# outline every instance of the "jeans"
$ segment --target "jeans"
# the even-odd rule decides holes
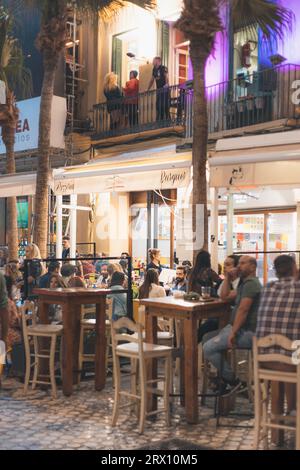
[[[201,324],[198,330],[198,343],[200,343],[203,341],[203,337],[210,332],[214,331],[218,329],[219,321],[218,319],[211,318]]]
[[[233,382],[235,378],[234,373],[231,368],[227,360],[223,357],[223,353],[228,350],[228,339],[231,333],[232,329],[232,325],[228,325],[220,331],[217,335],[206,342],[203,346],[204,357],[213,364],[213,366],[217,369],[220,376],[227,382]],[[252,339],[254,335],[254,332],[241,329],[237,334],[235,340],[235,344],[237,348],[248,349],[252,349]]]
[[[8,307],[2,307],[4,308],[0,308],[0,340],[4,341],[5,345],[7,341],[8,330],[9,326],[9,314]]]

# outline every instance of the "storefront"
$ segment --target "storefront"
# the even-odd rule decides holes
[[[95,161],[85,165],[54,170],[52,188],[57,200],[57,256],[60,256],[61,235],[60,208],[62,204],[62,196],[70,195],[71,210],[70,235],[74,245],[80,222],[80,215],[77,221],[77,213],[84,208],[80,207],[79,198],[83,195],[89,195],[89,205],[92,213],[94,239],[97,244],[97,252],[103,252],[115,256],[124,251],[130,252],[135,260],[141,259],[146,262],[147,249],[151,247],[158,247],[162,253],[162,261],[167,264],[173,264],[175,247],[174,245],[177,192],[178,188],[187,188],[190,184],[191,152],[177,154],[175,145],[165,147],[129,153]]]
[[[227,203],[227,211],[219,215],[217,228],[218,236],[218,246],[213,248],[218,251],[218,258],[221,263],[227,254],[234,252],[254,253],[258,261],[258,276],[265,281],[274,277],[273,262],[278,252],[295,252],[300,249],[297,210],[299,210],[300,192],[300,154],[299,149],[300,131],[291,131],[270,135],[236,138],[218,142],[215,153],[210,156],[211,178],[210,184],[213,188],[219,200]]]

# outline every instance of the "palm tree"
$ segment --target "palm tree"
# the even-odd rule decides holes
[[[4,81],[6,88],[6,105],[0,105],[0,125],[2,128],[2,138],[6,148],[6,173],[11,174],[15,173],[15,163],[14,148],[16,127],[19,115],[18,109],[16,105],[15,97],[12,89],[17,89],[17,87],[22,90],[21,98],[27,98],[31,93],[31,74],[24,66],[24,60],[22,52],[15,38],[11,35],[13,24],[12,18],[2,6],[0,9],[0,79]],[[18,238],[17,215],[17,205],[15,196],[8,198],[8,247],[10,259],[17,259],[18,255]]]
[[[208,222],[207,199],[207,152],[208,130],[207,103],[205,91],[205,68],[207,60],[214,48],[216,34],[224,29],[220,15],[220,9],[224,4],[231,9],[233,26],[238,26],[251,31],[258,26],[261,30],[266,42],[270,43],[283,38],[286,30],[292,26],[293,16],[291,11],[279,5],[272,3],[268,0],[184,0],[184,6],[181,16],[176,25],[185,35],[190,42],[190,52],[194,73],[194,109],[193,132],[193,153],[192,157],[193,167],[193,194],[192,198],[193,210],[193,229],[194,235],[199,227],[199,220],[197,220],[196,207],[203,206],[204,210],[203,230],[204,238],[203,248],[208,249]],[[197,247],[194,251],[194,258],[197,254]]]
[[[67,36],[67,23],[68,7],[71,2],[67,0],[24,0],[27,4],[36,6],[41,12],[42,16],[40,33],[37,38],[36,44],[43,57],[44,74],[41,97],[39,128],[39,155],[37,171],[37,181],[35,203],[35,215],[34,238],[35,243],[39,246],[42,256],[47,256],[48,212],[48,191],[50,144],[51,110],[55,77],[57,67],[60,56],[65,47]],[[81,11],[88,14],[94,13],[109,17],[120,8],[126,6],[126,2],[122,0],[73,0],[73,5]],[[128,2],[144,8],[152,8],[156,5],[154,0],[131,0]]]

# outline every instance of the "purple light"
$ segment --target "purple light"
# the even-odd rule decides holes
[[[278,49],[278,53],[286,58],[288,63],[300,64],[300,55],[298,47],[300,43],[300,0],[282,0],[280,3],[291,10],[292,10],[295,16],[295,21],[293,25],[292,33],[287,33],[284,39],[284,42],[279,44]]]
[[[223,7],[221,12],[221,16],[223,23],[225,27],[225,31],[221,32],[216,35],[215,48],[213,52],[208,59],[206,69],[206,86],[208,87],[228,80],[228,64],[229,50],[228,35],[226,31],[226,27],[228,24],[228,17],[227,8]],[[189,62],[188,79],[191,80],[193,79],[193,70],[192,65],[190,60]]]

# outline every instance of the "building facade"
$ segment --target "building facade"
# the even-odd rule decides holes
[[[74,92],[71,135],[82,143],[75,153],[91,149],[90,160],[86,165],[55,172],[52,190],[66,200],[73,195],[79,206],[85,205],[91,208],[90,214],[78,211],[77,240],[97,243],[97,250],[114,256],[127,250],[136,258],[145,258],[147,247],[156,246],[160,248],[166,264],[173,264],[175,252],[180,261],[191,256],[190,244],[185,241],[190,222],[188,214],[182,215],[182,200],[188,201],[191,191],[191,166],[193,99],[193,72],[189,52],[189,42],[174,26],[182,7],[182,0],[159,0],[156,13],[130,5],[106,23],[99,19],[97,27],[88,19],[77,16],[69,23],[73,41],[67,44],[63,70],[66,98]],[[221,12],[224,28],[217,36],[215,49],[208,61],[206,73],[209,125],[209,191],[212,251],[215,264],[230,252],[295,251],[300,248],[299,230],[300,170],[299,136],[300,98],[300,54],[294,46],[299,38],[300,9],[297,0],[284,0],[284,4],[294,12],[295,24],[282,43],[266,47],[258,27],[249,34],[239,27],[231,28],[231,11],[224,5]],[[104,80],[107,72],[117,73],[119,88],[125,88],[131,70],[138,71],[139,89],[136,120],[130,119],[128,104],[124,98],[114,104],[119,113],[118,125],[111,126],[112,118],[104,93]],[[152,58],[159,55],[169,74],[168,113],[157,118],[157,90],[148,88],[152,73]],[[271,274],[272,254],[258,255],[261,278]],[[99,178],[99,187],[91,178]],[[187,229],[182,231],[183,220]],[[157,171],[161,177],[157,183]]]

